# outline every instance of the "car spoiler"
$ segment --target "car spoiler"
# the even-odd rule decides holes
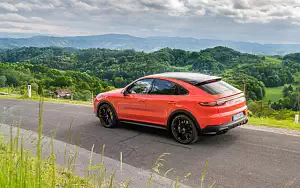
[[[218,77],[211,79],[200,82],[194,83],[190,83],[195,86],[199,86],[204,85],[210,83],[221,81],[223,79],[221,77]]]

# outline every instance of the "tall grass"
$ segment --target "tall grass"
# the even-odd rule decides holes
[[[20,136],[20,129],[21,121],[18,125],[15,136],[13,132],[13,126],[10,126],[10,132],[8,142],[5,142],[4,139],[0,138],[0,188],[51,188],[66,187],[71,188],[76,187],[99,188],[130,187],[131,179],[123,181],[123,156],[120,152],[120,169],[121,179],[116,181],[115,176],[116,171],[110,174],[108,173],[103,161],[104,155],[105,145],[103,145],[100,160],[98,165],[93,165],[93,154],[94,144],[91,149],[87,171],[87,175],[85,177],[81,177],[74,175],[76,165],[76,160],[78,156],[78,149],[75,145],[75,153],[69,152],[68,153],[66,148],[64,152],[65,158],[65,167],[56,164],[56,157],[54,143],[55,132],[52,132],[49,148],[50,153],[48,157],[43,156],[42,150],[45,145],[43,142],[43,105],[44,101],[41,97],[39,105],[39,117],[37,133],[37,139],[35,140],[35,154],[25,149],[24,145],[29,137]],[[171,155],[168,153],[163,153],[155,162],[147,183],[144,187],[152,187],[154,175],[159,174],[163,165],[166,156]],[[182,182],[191,174],[188,173],[181,182],[177,176],[176,180],[166,187],[180,187]],[[206,164],[202,175],[201,182],[199,187],[204,188],[203,184],[206,173],[207,164]],[[73,136],[71,133],[72,121],[69,128],[68,142],[72,143]],[[169,169],[165,174],[165,178],[172,169]]]

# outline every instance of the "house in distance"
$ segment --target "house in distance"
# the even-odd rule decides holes
[[[72,91],[68,89],[58,89],[54,92],[57,98],[71,98],[72,94]]]

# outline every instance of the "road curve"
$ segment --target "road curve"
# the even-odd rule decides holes
[[[207,175],[205,178],[205,182],[210,184],[216,181],[215,187],[244,187],[248,188],[261,187],[268,187],[272,188],[290,185],[289,187],[300,187],[300,137],[240,128],[235,128],[224,135],[214,136],[204,136],[196,143],[192,145],[180,145],[173,140],[166,131],[153,129],[134,125],[122,124],[116,128],[112,129],[108,129],[101,127],[90,106],[64,104],[60,103],[46,103],[44,105],[44,134],[49,135],[52,130],[56,130],[56,139],[67,142],[68,138],[70,123],[72,122],[72,126],[71,130],[73,137],[73,144],[77,143],[82,148],[89,149],[95,144],[94,152],[100,153],[102,149],[102,143],[106,145],[105,156],[118,160],[120,156],[120,152],[123,152],[123,162],[146,170],[151,169],[153,163],[157,157],[163,153],[170,153],[161,172],[162,174],[171,168],[174,169],[167,174],[171,179],[175,179],[177,174],[181,179],[188,173],[192,173],[184,183],[195,187],[199,184],[206,160],[208,163]],[[21,128],[36,131],[38,122],[38,102],[34,101],[5,99],[0,99],[0,122],[7,124],[12,124],[17,125],[21,119]]]

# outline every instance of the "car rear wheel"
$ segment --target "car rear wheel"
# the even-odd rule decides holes
[[[116,126],[118,121],[117,122],[117,117],[113,109],[110,105],[106,104],[104,104],[99,107],[98,115],[100,120],[101,125],[102,125],[107,128],[112,128]]]
[[[194,122],[188,116],[181,114],[182,115],[178,115],[172,120],[171,125],[171,131],[173,136],[179,143],[184,144],[188,144],[196,142],[198,139],[198,133]]]

